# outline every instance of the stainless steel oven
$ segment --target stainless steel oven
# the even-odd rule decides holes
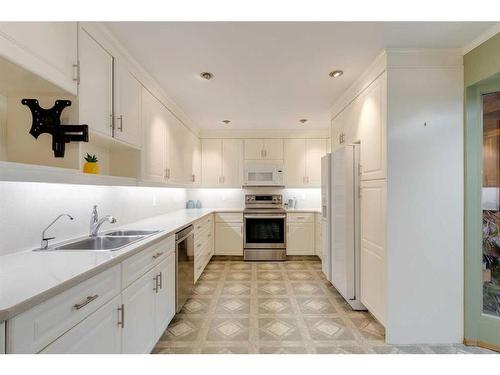
[[[286,213],[283,208],[281,195],[263,195],[254,194],[246,196],[246,207],[244,213],[244,260],[282,260],[286,259]]]

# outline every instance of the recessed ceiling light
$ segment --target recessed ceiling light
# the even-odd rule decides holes
[[[340,77],[343,73],[343,71],[341,70],[335,70],[329,73],[329,75],[330,77],[335,78]]]
[[[227,125],[228,124],[232,121],[225,119],[227,120],[222,120],[223,123]]]
[[[301,119],[298,121],[302,124],[304,124],[309,120],[307,119]]]
[[[208,72],[202,72],[201,74],[200,72],[200,77],[206,80],[210,80],[215,77],[214,76],[212,73]]]

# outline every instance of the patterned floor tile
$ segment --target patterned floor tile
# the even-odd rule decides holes
[[[465,353],[494,353],[485,349],[460,345],[425,345],[393,346],[386,344],[384,328],[366,311],[353,311],[350,306],[332,285],[322,275],[320,261],[314,257],[292,257],[286,262],[243,262],[240,257],[214,257],[208,265],[196,285],[192,296],[174,318],[152,352],[160,354],[198,354],[202,353],[235,354],[254,353],[271,354],[287,354],[326,353],[332,354],[369,353]]]
[[[215,318],[211,321],[208,333],[206,337],[206,341],[247,341],[249,337],[249,319],[245,318]]]
[[[302,340],[302,336],[299,330],[297,320],[290,318],[260,318],[258,323],[259,325],[259,339],[267,341],[297,341]]]

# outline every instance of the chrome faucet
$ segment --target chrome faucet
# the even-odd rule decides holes
[[[45,234],[48,229],[60,218],[64,216],[68,217],[71,220],[73,220],[73,217],[71,215],[67,214],[61,214],[55,218],[42,232],[42,237],[41,242],[40,249],[47,249],[48,247],[49,240],[55,239],[55,237],[46,237]]]
[[[90,237],[97,237],[100,226],[105,222],[108,221],[113,224],[117,222],[116,218],[110,215],[107,215],[100,219],[98,218],[97,205],[94,205],[93,208],[92,214],[91,214],[89,234]]]

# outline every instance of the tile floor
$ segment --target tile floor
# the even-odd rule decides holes
[[[154,350],[153,353],[241,353],[288,353],[292,354],[319,353],[486,353],[491,351],[461,345],[447,346],[420,345],[416,346],[392,346],[384,344],[384,329],[366,312],[352,311],[349,306],[323,276],[320,261],[314,257],[302,257],[284,262],[270,262],[248,263],[234,258],[230,260],[213,258],[197,283],[192,298],[188,300],[180,313],[176,315]]]

